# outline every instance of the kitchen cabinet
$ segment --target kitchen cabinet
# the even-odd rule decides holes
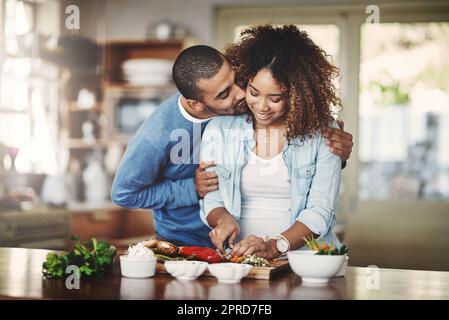
[[[133,210],[111,206],[110,208],[90,209],[77,209],[72,211],[71,218],[71,234],[77,235],[83,240],[88,240],[94,236],[99,240],[113,240],[118,241],[124,239],[139,237],[148,237],[154,233],[154,229],[152,217],[150,210]]]
[[[21,210],[8,209],[4,210],[0,210],[0,246],[4,247],[11,246],[17,247],[36,248],[65,249],[69,245],[70,233],[70,213],[64,209],[47,209]]]
[[[0,212],[0,247],[43,248],[47,249],[64,250],[69,249],[73,244],[70,240],[71,235],[77,235],[83,240],[88,240],[94,237],[100,240],[106,240],[114,242],[121,248],[129,244],[130,238],[146,239],[154,234],[154,229],[152,215],[150,210],[133,210],[116,207],[111,204],[100,208],[94,208],[82,207],[67,209],[46,208],[26,210],[5,210]]]

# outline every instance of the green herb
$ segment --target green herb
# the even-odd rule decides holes
[[[343,246],[339,248],[335,248],[332,250],[326,249],[322,249],[315,254],[317,255],[344,255],[348,253],[349,251],[349,250],[344,244]]]
[[[339,248],[336,248],[333,243],[329,244],[328,244],[323,240],[320,242],[315,239],[311,236],[311,237],[302,239],[304,240],[307,247],[311,250],[318,251],[315,255],[343,255],[348,253],[349,249],[344,245]]]
[[[73,236],[71,241],[76,241],[74,249],[72,252],[64,253],[59,255],[55,253],[49,253],[43,265],[43,273],[46,278],[61,278],[70,274],[66,274],[67,267],[73,265],[77,266],[79,271],[78,277],[97,277],[101,276],[106,268],[112,265],[115,256],[117,252],[115,247],[104,241],[99,242],[94,238],[82,244],[78,236]]]

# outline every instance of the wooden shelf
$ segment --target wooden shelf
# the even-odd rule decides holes
[[[164,47],[171,46],[183,46],[185,40],[183,39],[159,40],[155,39],[139,40],[128,40],[124,39],[122,40],[117,40],[99,41],[98,44],[102,46],[160,46]]]
[[[105,77],[108,81],[120,83],[122,72],[121,68],[123,63],[127,60],[131,59],[146,58],[151,58],[175,60],[178,55],[182,50],[184,46],[184,41],[180,40],[158,41],[160,40],[146,40],[144,41],[113,41],[105,42],[102,46],[103,49]]]
[[[72,157],[82,161],[89,153],[95,150],[105,151],[112,144],[119,144],[125,147],[134,134],[121,131],[116,125],[116,116],[119,104],[128,103],[123,99],[128,99],[133,102],[141,100],[148,104],[149,99],[162,100],[176,92],[176,87],[173,82],[160,85],[135,85],[127,82],[123,75],[122,65],[126,60],[146,58],[163,59],[174,61],[185,46],[186,42],[182,39],[165,41],[153,40],[134,41],[126,40],[105,41],[98,43],[99,49],[98,64],[95,69],[88,68],[74,72],[66,79],[64,88],[65,104],[63,110],[63,127],[70,137],[81,137],[68,139],[66,146],[69,150]],[[96,104],[89,108],[84,108],[77,104],[79,91],[84,88],[95,94]],[[94,125],[94,133],[98,140],[87,142],[81,138],[83,134],[83,124],[87,121],[92,121]]]
[[[140,91],[146,91],[151,90],[156,91],[164,91],[171,90],[176,91],[176,86],[172,83],[171,83],[164,85],[134,85],[129,83],[123,82],[105,82],[104,84],[106,88],[109,88],[115,90],[119,90]]]

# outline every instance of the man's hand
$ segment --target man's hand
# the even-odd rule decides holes
[[[195,185],[196,191],[199,197],[202,198],[209,192],[214,191],[218,189],[218,177],[215,172],[206,172],[206,169],[216,165],[212,162],[202,162],[197,168],[195,174]]]
[[[344,123],[341,119],[337,121],[340,129],[336,128],[328,128],[324,135],[326,139],[326,143],[330,148],[332,152],[340,157],[344,162],[348,160],[351,154],[353,145],[353,138],[352,134],[344,131]]]
[[[281,254],[276,248],[275,241],[273,240],[266,241],[263,239],[252,235],[242,240],[234,246],[231,255],[239,257],[247,255],[256,255],[268,259],[272,259],[277,257]]]
[[[211,240],[214,245],[221,253],[225,254],[225,242],[228,241],[230,248],[234,248],[234,242],[240,232],[240,227],[234,218],[230,214],[226,214],[221,217],[218,222],[216,226],[209,234]]]

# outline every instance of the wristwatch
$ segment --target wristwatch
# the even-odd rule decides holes
[[[279,252],[281,252],[282,255],[285,255],[290,249],[290,243],[286,237],[281,234],[278,235],[274,237],[274,239],[276,242],[276,247]]]

